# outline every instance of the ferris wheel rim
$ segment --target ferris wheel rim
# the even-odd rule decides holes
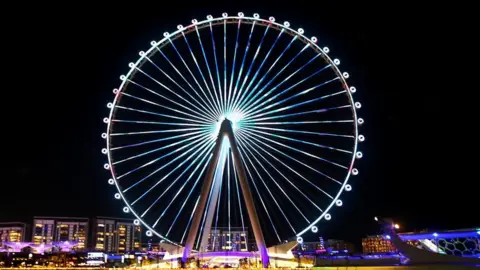
[[[358,139],[359,133],[358,128],[359,124],[357,116],[357,111],[352,93],[346,80],[349,74],[342,73],[338,67],[330,57],[317,43],[316,38],[308,38],[305,34],[290,27],[289,24],[281,24],[277,22],[256,17],[240,16],[223,16],[199,21],[178,29],[170,34],[166,35],[162,39],[157,42],[152,42],[150,47],[146,52],[141,52],[139,57],[136,62],[131,65],[129,70],[126,74],[121,76],[121,83],[112,102],[108,118],[106,135],[107,155],[109,170],[112,176],[116,188],[120,195],[122,200],[136,219],[150,231],[162,239],[174,245],[183,246],[183,245],[167,238],[159,233],[154,229],[138,215],[123,194],[116,177],[112,161],[110,144],[111,144],[112,119],[122,96],[122,92],[129,83],[125,78],[131,78],[136,72],[135,68],[140,66],[146,62],[146,58],[155,52],[154,49],[164,45],[169,39],[173,41],[180,37],[187,29],[192,28],[194,29],[201,26],[206,27],[214,22],[238,23],[251,24],[248,21],[260,22],[265,25],[273,25],[279,28],[287,30],[286,33],[292,36],[299,36],[301,42],[312,45],[312,49],[321,52],[320,56],[329,64],[331,69],[336,73],[348,97],[351,108],[354,128],[353,132],[354,138],[354,143],[352,156],[348,170],[342,185],[334,198],[317,219],[311,222],[311,224],[294,236],[299,237],[306,233],[328,214],[330,216],[330,209],[334,206],[341,196],[346,187],[351,176],[356,157],[355,155],[358,149]]]

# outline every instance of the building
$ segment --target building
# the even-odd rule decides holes
[[[94,249],[98,251],[118,253],[126,253],[140,250],[141,246],[141,235],[142,231],[140,226],[134,224],[134,220],[130,219],[126,219],[105,217],[98,217],[94,219],[93,228],[93,235]]]
[[[352,243],[342,240],[333,239],[329,239],[325,241],[321,236],[318,242],[304,242],[300,245],[297,246],[296,251],[303,251],[319,253],[328,252],[333,254],[340,253],[354,253],[355,251],[354,245]]]
[[[397,250],[390,240],[386,237],[382,235],[372,235],[362,239],[362,252],[365,254],[391,253],[395,253],[399,252]]]
[[[25,241],[26,227],[28,226],[24,223],[18,222],[6,222],[4,223],[0,223],[0,247],[2,247],[4,242],[21,242]]]
[[[34,217],[33,225],[32,240],[33,244],[52,244],[52,242],[78,242],[76,249],[82,250],[87,248],[88,243],[89,219],[87,218],[65,217]]]
[[[54,237],[55,224],[54,220],[46,219],[35,219],[34,217],[33,227],[32,238],[32,242],[37,245],[42,244],[50,244],[54,241],[53,237]]]
[[[248,228],[243,229],[241,228],[233,227],[229,229],[228,227],[220,227],[216,228],[212,228],[210,233],[206,250],[209,251],[248,251],[247,241],[248,237]]]

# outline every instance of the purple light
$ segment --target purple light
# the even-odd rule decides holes
[[[390,240],[391,239],[390,235],[386,235],[386,238]]]

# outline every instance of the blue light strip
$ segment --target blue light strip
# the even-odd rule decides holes
[[[226,47],[226,21],[224,21],[224,55],[223,53],[224,59],[224,89],[223,87],[224,93],[224,102],[225,100],[224,106],[225,104],[224,111],[225,111],[228,105],[227,92],[227,66]]]
[[[271,225],[279,241],[280,243],[281,241],[281,240],[275,226],[268,210],[267,209],[262,197],[258,189],[254,179],[251,173],[248,165],[242,153],[243,152],[238,151],[240,152],[240,156],[247,172],[250,177],[251,181],[252,182],[259,199],[266,213]]]
[[[266,28],[264,33],[258,46],[248,70],[240,88],[240,90],[238,94],[233,103],[231,111],[235,111],[237,108],[237,102],[239,101],[238,97],[242,96],[243,97],[244,95],[245,94],[242,95],[242,91],[244,87],[246,82],[248,79],[253,66],[256,60],[262,45],[265,37],[267,33],[270,28],[270,26],[269,24]],[[245,92],[247,90],[246,88]]]
[[[190,190],[181,207],[173,221],[170,227],[165,236],[168,237],[168,236],[170,232],[184,208],[188,200],[192,194],[203,175],[205,171],[208,166],[212,156],[212,152],[206,156],[208,158],[204,164],[203,168],[199,174],[193,186]],[[189,179],[191,178],[198,169],[199,166],[205,161],[205,156],[201,162],[200,162],[192,173],[189,177]],[[197,204],[200,197],[198,195]]]
[[[202,113],[214,119],[214,115],[212,111],[211,111],[196,99],[177,82],[172,78],[148,57],[145,57],[151,64],[173,83],[185,93],[193,100],[202,108]],[[191,106],[196,107],[191,102],[180,95],[151,76],[142,70],[137,67],[136,66],[136,70],[140,72],[176,96],[184,101]],[[165,99],[172,100],[164,97],[157,92],[149,89],[133,81],[134,80],[127,79],[129,82],[141,87],[146,90],[152,93]],[[170,63],[172,66],[174,64]]]
[[[319,210],[322,212],[324,211],[317,205],[304,193],[294,184],[270,162],[259,152],[256,149],[258,148],[289,169],[301,178],[313,186],[321,191],[326,194],[324,191],[307,179],[303,176],[302,176],[296,171],[274,156],[262,147],[250,140],[241,133],[238,134],[240,140],[247,145],[248,145],[248,147],[252,149],[260,156],[291,185],[309,201],[314,206]],[[329,198],[333,199],[333,197],[328,194],[326,195],[330,197]],[[250,145],[251,142],[254,146],[253,148],[251,144]]]
[[[199,31],[197,26],[195,26],[197,37],[199,41],[204,59],[205,63],[206,64],[213,90],[217,103],[219,111],[221,112],[222,110],[221,102],[220,102],[215,85],[209,65],[203,45]],[[215,63],[216,65],[216,57],[215,48],[214,46],[214,51]],[[201,72],[200,68],[199,71]],[[218,70],[218,65],[217,68]],[[208,90],[208,85],[207,88]]]
[[[240,68],[235,85],[234,90],[232,97],[232,98],[228,112],[232,111],[233,107],[234,100],[236,100],[236,94],[238,87],[239,82],[242,76],[244,66],[247,55],[250,47],[251,39],[254,30],[255,24],[255,20],[252,24],[252,25],[247,43],[247,44]]]
[[[345,153],[352,154],[352,151],[341,149],[325,145],[309,142],[304,140],[300,140],[289,137],[284,136],[271,133],[253,129],[249,128],[246,129],[253,131],[254,131],[258,133],[282,139],[296,142],[305,144],[310,145],[321,148],[328,149],[336,151]]]
[[[221,110],[219,106],[219,103],[215,103],[215,100],[207,83],[204,75],[193,52],[188,41],[183,31],[182,34],[189,50],[193,60],[197,68],[199,73],[201,76],[207,90],[206,91],[210,96],[211,99],[208,99],[208,98],[205,93],[204,93],[208,101],[210,101],[212,105],[217,111],[220,115],[221,114]],[[195,81],[201,90],[204,91],[200,86],[193,74],[191,73],[192,77],[194,77]],[[178,52],[172,41],[170,41],[175,50]],[[191,72],[189,68],[187,65],[187,69]],[[201,43],[202,47],[202,51],[203,50],[203,46]],[[208,66],[208,61],[207,63],[207,68]],[[184,64],[186,65],[185,61]],[[182,60],[183,62],[183,57]],[[217,100],[218,102],[218,97]]]
[[[293,87],[287,89],[273,97],[261,103],[260,105],[246,113],[245,114],[245,118],[248,118],[251,114],[253,117],[257,117],[269,114],[276,112],[281,111],[280,109],[268,112],[263,114],[258,114],[261,112],[276,106],[284,103],[294,98],[305,94],[313,90],[325,85],[338,79],[338,77],[335,78],[315,86],[284,99],[268,106],[263,106],[275,99],[279,95],[284,93]],[[293,108],[306,104],[320,100],[330,97],[347,92],[343,90],[338,92],[312,99],[289,106],[285,107],[282,110]],[[253,111],[259,107],[261,108],[255,111]]]
[[[253,137],[257,134],[244,134],[244,138],[250,138],[264,145],[269,148],[298,163],[312,170],[329,179],[335,182],[340,185],[342,185],[342,183],[341,182],[314,168],[283,152],[258,139],[255,137]],[[332,198],[328,193],[324,192],[324,193]],[[301,174],[296,173],[300,178]],[[248,133],[243,130],[239,131],[242,132]],[[263,137],[259,136],[259,137],[263,139]],[[249,135],[253,135],[254,136],[249,136]],[[289,168],[291,167],[285,166]]]
[[[231,157],[233,166],[233,171],[235,182],[237,194],[238,203],[239,207],[241,220],[242,226],[242,231],[245,232],[245,227],[243,215],[242,206],[240,197],[240,193],[238,183],[238,178],[234,164],[234,158],[233,153],[231,153]]]
[[[299,149],[287,145],[279,142],[275,140],[264,137],[260,135],[256,134],[257,130],[252,129],[248,128],[244,128],[243,130],[248,133],[268,141],[284,147],[286,148],[316,159],[320,160],[339,167],[348,170],[348,167],[342,165],[329,160],[324,158],[322,158]]]
[[[214,119],[218,118],[218,116],[214,110],[214,107],[208,105],[207,103],[194,87],[193,87],[183,75],[170,60],[158,47],[156,47],[157,51],[161,52],[160,53],[167,61],[177,73],[187,84],[195,93],[205,105],[208,109],[209,112],[212,113]]]
[[[155,91],[152,90],[140,84],[129,79],[127,79],[128,82],[133,84],[147,91],[168,101],[198,115],[200,115],[196,117],[208,121],[212,121],[210,120],[214,118],[207,118],[209,117],[213,117],[213,115],[208,115],[208,113],[204,110],[196,111],[167,97],[164,96]],[[187,103],[194,108],[196,107],[196,106],[182,96],[178,94],[169,88],[165,86],[164,88],[169,91],[173,93],[178,97]],[[122,91],[122,95],[125,95],[129,93],[123,92]],[[163,84],[160,85],[163,87]],[[191,98],[194,98],[191,96],[190,94]]]
[[[212,23],[210,21],[210,32],[213,50],[215,62],[216,72],[218,84],[218,94],[220,97],[221,111],[225,111],[225,104],[223,99],[222,96],[220,77],[219,68],[217,57],[216,46],[213,33]],[[213,79],[212,81],[212,85],[214,85]],[[196,26],[197,32],[198,34],[198,30]],[[203,45],[202,48],[203,50]],[[210,69],[209,72],[210,74]]]
[[[335,134],[331,133],[313,132],[309,131],[297,130],[286,129],[274,128],[264,127],[258,126],[255,124],[246,123],[241,126],[247,126],[245,127],[251,126],[255,126],[256,129],[260,129],[267,130],[285,132],[294,133],[311,134],[311,135],[326,136],[341,137],[348,138],[356,138],[352,135]]]
[[[212,121],[205,120],[204,118],[193,115],[190,113],[184,112],[177,109],[172,108],[164,105],[159,104],[155,102],[141,98],[138,97],[125,92],[121,95],[129,97],[133,99],[139,100],[146,103],[159,107],[166,109],[185,115],[198,119],[199,120],[189,120],[191,121],[195,121],[195,122],[208,124]],[[186,118],[184,119],[188,119],[190,118]]]
[[[255,119],[251,119],[242,120],[245,122],[254,122],[266,120],[276,119],[280,118],[284,118],[301,115],[315,113],[322,113],[330,111],[339,109],[350,108],[351,106],[349,103],[348,105],[344,105],[340,106],[327,108],[301,112],[288,114],[281,115],[268,117],[261,118]]]
[[[292,125],[311,124],[326,124],[345,123],[352,123],[355,121],[351,120],[326,120],[322,121],[297,121],[277,122],[255,122],[254,124],[255,126],[260,125]]]
[[[148,134],[165,133],[173,133],[177,132],[194,131],[211,129],[208,127],[201,127],[197,128],[188,128],[180,129],[160,130],[142,131],[136,132],[132,132],[114,133],[110,133],[110,136],[117,136],[136,135]],[[109,149],[112,150],[112,148]]]
[[[141,121],[131,120],[115,119],[110,120],[113,122],[129,123],[136,124],[147,124],[162,125],[181,126],[193,126],[197,127],[201,126],[206,127],[210,127],[211,129],[211,125],[207,125],[188,123],[176,123],[168,122],[148,121]]]
[[[238,44],[241,22],[241,20],[239,20],[237,30],[236,41],[234,54],[232,70],[230,79],[229,94],[228,92],[227,108],[231,107],[230,106],[231,99],[233,80],[234,80],[235,68],[236,58],[237,54]]]
[[[175,163],[175,162],[183,157],[193,150],[197,148],[199,148],[193,153],[186,159],[178,165],[171,171],[154,185],[144,194],[139,197],[141,198],[139,198],[132,203],[130,204],[132,205],[134,204],[146,194],[159,184],[165,179],[172,173],[181,167],[187,161],[200,151],[202,149],[210,144],[214,143],[213,142],[212,140],[205,140],[204,138],[204,141],[198,145],[192,147],[186,151],[181,154],[177,156],[172,160],[162,166],[154,171],[126,189],[123,190],[123,193],[125,193],[132,188],[140,183],[144,181],[153,175],[157,173],[168,166]],[[176,150],[172,152],[167,154],[168,155],[175,154]]]
[[[264,64],[270,55],[270,54],[280,38],[284,31],[284,29],[282,29],[274,42],[267,53],[264,58],[252,79],[248,85],[244,93],[239,101],[237,105],[237,109],[238,108],[242,107],[245,95],[248,91],[254,82]],[[271,67],[259,82],[255,88],[251,91],[250,92],[246,98],[247,99],[249,98],[256,88],[263,80],[272,67]],[[295,39],[294,37],[290,43],[292,43]],[[278,61],[279,57],[277,60]]]
[[[251,146],[249,148],[240,138],[239,142],[241,146],[242,144],[242,148],[246,149],[248,152],[254,159],[257,163],[265,172],[268,175],[278,188],[292,205],[309,224],[311,223],[303,213],[298,207],[292,200],[284,190],[278,183],[275,179],[257,158],[250,150]],[[267,188],[268,190],[268,186],[264,183]]]
[[[197,138],[203,138],[207,139],[209,137],[208,132],[205,132],[205,133],[193,136],[174,143],[173,143],[151,150],[120,160],[116,161],[112,163],[114,165],[119,164],[126,161],[144,156],[155,152],[159,151],[187,142],[191,140],[198,139],[198,140],[194,141],[196,142],[200,140],[200,139]],[[125,175],[126,174],[115,177],[118,179],[120,179],[125,176]],[[135,171],[141,168],[142,167],[139,167],[132,171],[131,172]],[[149,163],[143,164],[146,166],[150,165],[150,161]],[[190,143],[186,145],[191,145],[191,143]]]
[[[260,93],[264,89],[278,76],[276,76],[271,80],[259,91],[252,97],[251,98],[251,94],[255,92],[255,91],[262,83],[270,72],[275,66],[277,62],[281,59],[285,52],[290,48],[293,43],[297,38],[297,36],[295,36],[284,49],[280,55],[278,56],[274,62],[260,79],[252,90],[242,103],[241,102],[239,107],[244,108],[246,108],[248,104],[249,105],[251,101],[255,100]],[[295,59],[303,50],[295,56],[289,63]]]
[[[165,193],[167,193],[170,188],[180,179],[181,179],[184,174],[201,158],[197,165],[193,171],[186,180],[182,178],[183,184],[178,190],[174,197],[172,198],[167,206],[152,226],[153,229],[165,214],[175,200],[198,169],[205,159],[209,156],[209,152],[213,149],[214,145],[214,141],[212,143],[203,149],[197,156],[184,170],[168,187],[164,189],[162,193],[141,216],[142,217],[156,204]],[[181,163],[178,167],[182,166],[190,157],[185,160],[185,161]],[[164,180],[162,179],[156,183],[158,183]],[[193,155],[197,153],[191,154]]]
[[[244,110],[247,112],[257,109],[259,107],[258,105],[252,109],[256,104],[268,96],[275,90],[282,85],[299,72],[321,55],[322,54],[317,54],[311,59],[306,63],[299,68],[294,72],[288,76],[283,80],[272,88],[269,91],[249,105],[246,105]],[[307,44],[300,52],[277,73],[269,82],[258,92],[260,93],[272,82],[273,82],[275,78],[279,75],[309,46]],[[292,88],[297,86],[317,74],[331,66],[329,64],[321,69],[307,77],[301,80],[289,88],[287,91]]]
[[[143,141],[139,143],[132,144],[126,145],[110,148],[111,151],[133,147],[144,145],[152,143],[170,140],[185,137],[187,137],[199,134],[205,134],[206,131],[205,130],[201,130],[201,131],[190,132],[188,133],[172,136],[158,139],[146,141]]]
[[[197,139],[181,147],[161,156],[161,157],[152,160],[140,166],[121,175],[116,177],[117,181],[118,180],[128,175],[152,164],[179,151],[183,150],[183,149],[201,141],[206,141],[208,140],[210,136],[208,135],[202,135],[204,136],[199,135],[198,137],[193,137],[165,146],[152,150],[146,152],[138,155],[133,156],[118,162],[118,163],[135,158],[149,154],[153,152],[165,149],[171,147],[189,140],[195,139]],[[139,181],[139,182],[143,182],[150,175]],[[124,192],[128,191],[129,188],[134,187],[132,186],[123,191]],[[187,150],[190,151],[194,148]]]
[[[193,218],[193,216],[198,205],[199,199],[200,201],[200,197],[199,195],[193,209],[188,222],[186,226],[186,228],[182,236],[180,243],[183,243],[184,238]]]
[[[202,124],[206,124],[206,122],[195,120],[187,118],[181,117],[165,114],[157,113],[149,111],[131,108],[118,105],[116,106],[114,106],[118,109],[128,110],[146,114],[154,115],[162,117],[175,119],[182,120],[189,122],[199,123]]]

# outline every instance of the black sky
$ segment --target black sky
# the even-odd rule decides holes
[[[209,14],[220,16],[221,12],[252,14],[257,11],[263,17],[274,16],[280,21],[289,20],[294,27],[300,27],[322,39],[352,76],[351,81],[358,89],[357,97],[363,104],[362,115],[366,122],[362,130],[367,139],[362,147],[364,156],[359,166],[360,174],[354,192],[345,197],[343,208],[335,210],[335,220],[321,229],[324,234],[332,237],[353,239],[376,231],[372,221],[374,215],[394,217],[409,230],[425,228],[449,229],[480,226],[477,158],[476,105],[470,105],[478,88],[472,41],[474,34],[473,17],[468,16],[466,7],[381,6],[339,3],[335,5],[303,3],[249,5],[231,4],[227,1],[216,4],[191,5],[173,0],[172,7],[132,4],[101,7],[97,5],[33,6],[5,9],[2,21],[3,72],[2,95],[2,155],[0,185],[0,220],[31,220],[32,215],[107,216],[124,216],[119,203],[113,199],[113,191],[107,184],[108,174],[102,167],[105,158],[100,152],[104,142],[100,136],[106,126],[101,121],[107,113],[106,103],[112,98],[111,90],[119,85],[119,76],[127,70],[127,64],[136,59],[138,51],[148,48],[150,40],[159,39],[164,31],[171,31],[180,23],[186,24],[193,18],[202,18]]]

